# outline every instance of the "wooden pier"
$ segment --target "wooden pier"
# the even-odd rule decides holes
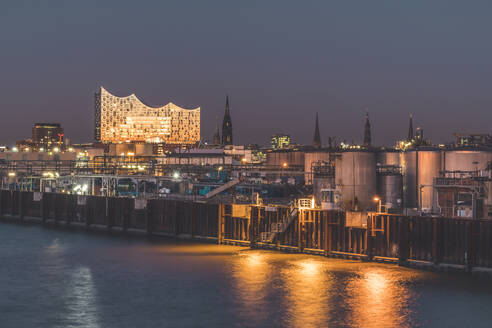
[[[139,233],[151,236],[161,236],[207,240],[223,244],[230,244],[292,252],[299,252],[334,257],[396,263],[403,266],[411,266],[436,270],[460,270],[470,272],[492,272],[492,221],[425,217],[412,217],[390,214],[372,214],[364,218],[360,224],[353,224],[345,212],[314,209],[301,209],[287,225],[282,226],[291,211],[288,206],[242,205],[240,216],[236,205],[160,199],[139,199],[120,197],[89,196],[6,190],[0,190],[0,219],[18,222],[39,222],[43,224],[130,233]],[[281,226],[285,227],[282,231],[276,229]],[[270,236],[265,242],[265,235]]]

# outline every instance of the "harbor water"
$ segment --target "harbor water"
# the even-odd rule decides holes
[[[492,326],[492,279],[476,277],[462,273],[438,273],[419,271],[387,264],[367,263],[300,254],[291,254],[229,246],[159,239],[154,241],[41,227],[37,225],[24,225],[1,223],[0,228],[0,327],[133,327],[488,327]]]

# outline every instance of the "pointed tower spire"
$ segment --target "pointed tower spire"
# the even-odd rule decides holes
[[[233,144],[232,123],[230,114],[229,101],[228,95],[226,95],[226,101],[225,112],[223,120],[222,129],[222,145],[231,145]]]
[[[414,115],[410,114],[409,123],[408,137],[408,141],[410,141],[414,139],[413,121],[413,116]]]
[[[366,108],[366,117],[364,133],[364,138],[363,145],[366,147],[370,147],[371,145],[371,126],[370,126],[368,110]]]
[[[313,139],[312,146],[316,148],[321,148],[321,141],[319,129],[318,114],[319,113],[316,113],[315,128],[314,135]]]
[[[216,126],[213,138],[213,143],[216,145],[220,145],[221,142],[220,137],[220,132],[219,128],[218,117],[216,117]]]
[[[226,94],[226,104],[225,113],[230,115],[229,102],[228,94]]]

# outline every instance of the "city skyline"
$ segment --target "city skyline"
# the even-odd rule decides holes
[[[492,118],[492,98],[486,90],[491,81],[489,58],[492,54],[492,46],[485,41],[491,24],[487,16],[492,4],[484,3],[472,6],[450,2],[421,5],[414,3],[372,4],[333,4],[314,2],[300,6],[292,2],[272,3],[249,2],[240,6],[221,2],[195,3],[193,12],[183,3],[157,3],[135,7],[129,2],[108,2],[106,7],[91,1],[80,3],[53,2],[31,7],[28,2],[17,1],[1,3],[3,28],[0,37],[5,47],[0,59],[6,64],[0,80],[3,92],[0,105],[10,116],[0,124],[0,139],[3,144],[11,144],[28,134],[31,124],[38,121],[55,121],[63,124],[68,138],[76,142],[93,141],[92,93],[102,84],[117,94],[135,93],[154,106],[170,100],[186,108],[202,107],[202,139],[212,139],[217,116],[222,118],[225,94],[230,95],[235,138],[233,142],[267,144],[271,135],[278,132],[290,133],[294,142],[311,144],[314,115],[318,113],[323,145],[331,137],[363,143],[364,110],[368,108],[371,117],[372,141],[374,145],[393,145],[396,140],[405,139],[409,113],[414,113],[415,125],[423,127],[427,136],[435,143],[452,141],[454,132],[489,133],[488,123]],[[164,20],[158,19],[163,12],[173,13]],[[179,19],[186,14],[186,28]]]

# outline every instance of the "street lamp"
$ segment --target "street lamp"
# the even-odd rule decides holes
[[[378,196],[374,196],[373,200],[378,203],[378,205],[377,212],[380,213],[381,213],[381,198]]]

